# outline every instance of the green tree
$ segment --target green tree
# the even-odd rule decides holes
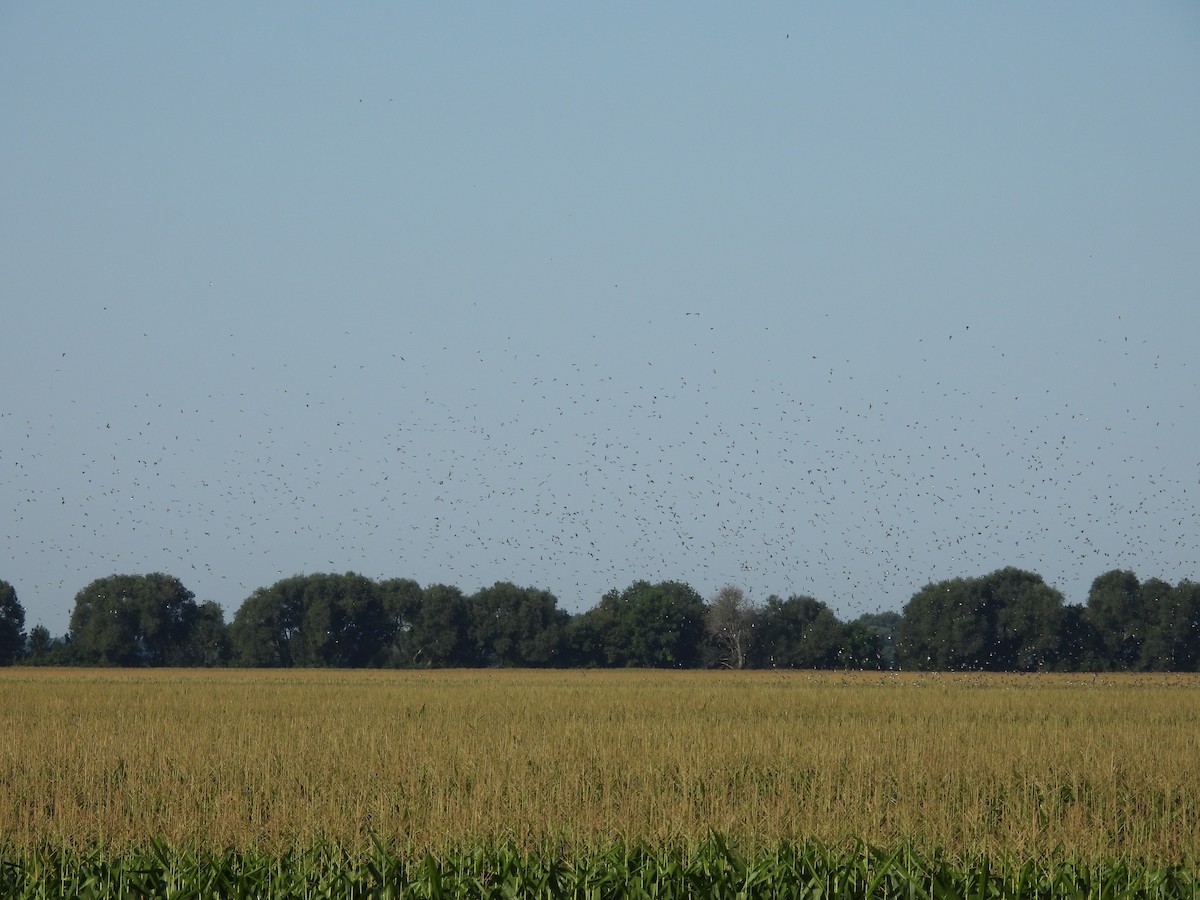
[[[436,584],[426,586],[421,593],[421,602],[405,644],[411,649],[410,664],[433,667],[482,665],[481,659],[472,641],[471,604],[457,586]]]
[[[228,628],[225,622],[223,608],[216,601],[206,601],[197,608],[189,638],[186,644],[184,665],[210,667],[227,665],[231,656],[231,647]]]
[[[239,606],[229,630],[233,665],[249,667],[289,667],[293,665],[292,640],[300,630],[303,612],[302,576],[296,576],[256,590]]]
[[[878,631],[862,621],[861,617],[842,625],[842,636],[836,662],[842,668],[861,670],[879,670],[889,667],[883,653],[883,640]]]
[[[108,579],[104,579],[91,584],[77,595],[70,619],[70,634],[72,638],[72,654],[82,665],[133,666],[139,663],[138,629],[136,611],[126,598],[115,591],[103,590]]]
[[[1164,655],[1170,655],[1172,671],[1200,671],[1200,584],[1185,579],[1175,586],[1170,625],[1165,629],[1164,642]]]
[[[995,633],[990,657],[981,668],[1008,671],[1035,671],[1056,668],[1062,648],[1065,611],[1061,592],[1045,584],[1041,575],[1009,567],[984,577],[979,591],[994,612]]]
[[[760,612],[758,635],[759,654],[756,661],[759,666],[773,668],[827,669],[837,667],[845,636],[844,627],[827,605],[811,597],[794,595],[785,600],[776,595],[771,595]]]
[[[400,668],[423,668],[480,665],[479,656],[472,644],[470,603],[458,587],[439,584],[430,585],[423,589],[414,579],[396,578],[380,582],[379,590],[387,618],[387,631],[391,640],[384,649],[380,664]]]
[[[547,591],[531,588],[521,588],[509,582],[498,582],[491,587],[479,590],[469,601],[472,639],[479,657],[485,664],[506,667],[543,667],[561,663],[563,659],[565,629],[570,616],[557,608],[557,599]]]
[[[571,616],[565,630],[565,654],[567,665],[587,668],[594,667],[602,667],[608,665],[603,650],[602,634],[599,627],[598,610],[595,609]]]
[[[387,630],[391,639],[381,652],[378,664],[392,668],[400,668],[415,664],[411,657],[411,651],[407,644],[414,620],[419,613],[422,603],[422,593],[420,585],[414,580],[406,578],[394,578],[380,581],[377,588],[387,620]]]
[[[23,662],[29,665],[40,666],[62,666],[73,665],[76,661],[73,656],[69,635],[62,637],[53,637],[46,627],[40,624],[30,630],[28,640],[28,653]]]
[[[1101,671],[1109,668],[1107,653],[1088,617],[1086,607],[1076,604],[1064,605],[1061,629],[1061,647],[1059,661],[1057,668],[1062,671]]]
[[[28,657],[31,662],[39,662],[49,654],[53,640],[49,631],[44,625],[38,624],[31,629],[28,636]]]
[[[1141,646],[1145,638],[1146,618],[1142,603],[1141,586],[1134,572],[1114,570],[1095,578],[1090,589],[1087,604],[1087,619],[1094,631],[1103,655],[1100,661],[1105,669],[1125,670],[1137,668],[1141,654]]]
[[[897,637],[897,660],[900,667],[927,670],[975,669],[986,656],[991,639],[990,611],[970,581],[957,578],[925,586],[904,607]]]
[[[958,578],[928,585],[912,598],[904,609],[898,636],[897,657],[902,667],[939,670],[1029,671],[1055,667],[1062,651],[1065,614],[1060,591],[1046,585],[1040,575],[1010,567],[973,579]]]
[[[300,631],[293,640],[293,660],[296,665],[326,667],[364,667],[377,660],[383,649],[390,641],[388,616],[375,582],[355,573],[310,575],[303,579],[301,602],[303,609]]]
[[[0,580],[0,665],[8,665],[14,662],[24,653],[26,640],[24,629],[25,619],[25,611],[18,599],[15,588],[9,582]]]
[[[294,576],[257,590],[244,602],[235,615],[230,631],[234,662],[239,665],[263,667],[311,666],[356,667],[377,663],[392,640],[392,623],[377,585],[369,579],[351,572],[344,574],[315,574]]]
[[[143,666],[188,665],[188,644],[199,612],[193,594],[175,577],[159,573],[143,575],[114,575],[94,581],[77,594],[70,620],[72,654],[78,662],[90,665]]]
[[[583,640],[581,645],[585,660],[599,665],[627,667],[694,667],[700,664],[705,636],[705,604],[697,592],[687,585],[679,582],[650,583],[638,581],[621,592],[614,590],[607,593],[596,607],[584,614],[586,620],[573,629]]]
[[[900,613],[895,611],[883,611],[885,612],[865,613],[849,624],[858,624],[870,631],[878,639],[882,663],[882,668],[891,669],[895,667],[895,648],[897,631],[902,617]]]
[[[1145,671],[1190,671],[1196,669],[1198,646],[1200,639],[1200,592],[1195,584],[1185,581],[1174,587],[1162,579],[1152,578],[1141,584],[1138,597],[1145,623],[1144,636],[1140,646],[1136,668]]]

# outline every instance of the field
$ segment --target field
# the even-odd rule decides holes
[[[470,848],[524,858],[587,858],[634,846],[681,854],[717,839],[732,858],[749,860],[810,843],[860,857],[874,848],[903,848],[916,859],[1013,860],[1048,866],[1065,859],[1084,867],[1147,865],[1193,871],[1200,846],[1200,676],[1023,676],[605,671],[182,671],[43,670],[14,668],[0,674],[0,839],[13,859],[51,851],[113,858],[167,848],[181,857],[281,858],[326,847],[358,861],[384,851],[409,860],[445,858]]]

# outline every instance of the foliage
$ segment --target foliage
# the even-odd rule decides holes
[[[862,670],[880,670],[886,668],[886,661],[883,652],[883,640],[877,630],[857,619],[842,626],[842,637],[837,656],[837,664],[840,668]]]
[[[26,665],[43,666],[61,666],[73,664],[77,661],[73,658],[69,635],[55,639],[44,625],[40,624],[29,630],[27,654],[21,661]]]
[[[420,593],[419,604],[413,616],[404,644],[412,651],[407,664],[423,666],[474,666],[478,660],[471,638],[471,609],[467,599],[458,587],[439,584],[426,586]]]
[[[53,641],[51,634],[44,625],[39,624],[30,630],[28,638],[28,652],[29,658],[34,659],[45,657],[50,651]]]
[[[333,845],[318,845],[276,856],[257,851],[196,853],[155,842],[127,855],[59,848],[0,857],[0,893],[18,900],[50,900],[59,898],[141,896],[233,896],[271,898],[318,896],[326,898],[529,898],[535,900],[566,898],[678,898],[823,897],[919,900],[940,897],[976,897],[996,900],[1053,897],[1105,900],[1136,897],[1151,900],[1193,897],[1199,875],[1188,866],[1162,866],[1113,860],[1091,866],[1069,858],[1048,864],[972,853],[960,859],[903,845],[894,848],[872,847],[859,842],[836,848],[814,841],[787,843],[753,854],[739,853],[718,833],[689,848],[620,843],[574,856],[548,851],[526,851],[510,844],[458,848],[444,855],[404,855],[377,844],[369,854],[353,856]]]
[[[304,577],[300,584],[299,606],[302,611],[300,628],[292,638],[291,656],[295,665],[329,667],[363,667],[377,657],[390,636],[387,631],[387,614],[375,583],[371,580],[354,572],[341,575],[320,574]]]
[[[478,657],[485,665],[512,667],[543,667],[562,662],[564,631],[569,618],[568,614],[558,609],[556,598],[548,592],[532,588],[521,588],[509,582],[497,582],[493,587],[482,589],[469,599],[471,632]]]
[[[0,663],[194,666],[388,668],[479,667],[810,668],[1017,671],[1196,671],[1200,664],[1200,585],[1185,580],[1174,586],[1156,577],[1141,583],[1131,571],[1112,571],[1094,580],[1086,606],[1064,604],[1062,594],[1036,574],[1009,566],[978,578],[956,578],[924,586],[900,612],[879,612],[842,623],[826,604],[810,596],[770,597],[761,607],[750,602],[738,586],[727,585],[706,603],[685,583],[636,581],[623,591],[611,590],[586,612],[568,615],[550,592],[501,581],[467,598],[458,587],[399,578],[375,581],[354,573],[298,575],[259,589],[244,601],[227,627],[219,603],[198,604],[177,580],[164,575],[116,575],[94,582],[77,595],[69,634],[54,639],[40,626],[24,637],[22,611],[10,586],[0,581]]]
[[[24,630],[25,612],[17,597],[15,589],[9,582],[0,580],[0,665],[7,665],[18,659],[24,651],[26,638]]]
[[[300,630],[302,619],[302,587],[300,576],[279,582],[268,588],[259,588],[240,605],[230,626],[230,640],[232,647],[234,665],[248,667],[284,667],[292,665],[292,638]]]
[[[1106,668],[1123,669],[1135,668],[1139,657],[1143,636],[1138,631],[1143,619],[1138,579],[1133,572],[1113,570],[1098,577],[1092,583],[1087,602],[1087,621],[1094,630],[1103,652]]]
[[[394,668],[476,665],[478,657],[471,643],[471,611],[467,599],[457,587],[437,584],[423,588],[413,579],[393,578],[380,582],[379,591],[389,619],[388,631],[392,638],[378,664]]]
[[[190,639],[192,665],[211,666],[224,665],[228,663],[231,653],[230,641],[222,607],[214,601],[205,601],[199,605],[196,611]]]
[[[842,625],[827,605],[811,597],[794,595],[785,600],[772,594],[761,611],[759,619],[760,638],[757,665],[772,668],[828,669],[839,666],[839,654],[843,646],[844,631]]]
[[[235,616],[230,632],[235,664],[254,667],[319,666],[360,667],[378,659],[392,639],[395,617],[386,609],[378,584],[353,572],[342,575],[332,574],[300,575],[281,580],[268,588],[258,590],[242,604]]]
[[[1150,647],[1150,658],[1164,663],[1158,668],[1171,671],[1200,671],[1200,584],[1185,579],[1173,588],[1172,602],[1167,612],[1160,620],[1159,648]]]
[[[926,586],[905,605],[897,643],[897,660],[902,667],[939,670],[1036,671],[1055,667],[1062,652],[1064,614],[1061,593],[1045,584],[1040,575],[1009,567],[979,578],[967,579],[957,578]]]
[[[849,625],[858,625],[867,630],[875,636],[880,655],[878,668],[891,669],[895,667],[895,648],[897,631],[902,618],[901,614],[896,611],[885,611],[873,613],[866,613],[853,620]]]
[[[706,609],[701,597],[687,584],[671,581],[654,584],[644,581],[636,581],[622,592],[612,591],[606,593],[597,606],[584,615],[587,620],[583,630],[588,644],[581,649],[585,659],[603,666],[659,668],[668,667],[694,667],[701,661]]]
[[[1102,668],[1141,671],[1194,671],[1200,661],[1200,586],[1186,580],[1174,587],[1160,579],[1152,578],[1140,583],[1133,572],[1114,570],[1095,579],[1090,589],[1085,616],[1095,635],[1094,640],[1101,650],[1100,659]]]
[[[196,605],[193,594],[175,577],[159,573],[144,575],[115,575],[94,581],[77,594],[70,619],[71,657],[82,664],[112,666],[190,666],[215,664],[222,643],[213,630],[223,628],[223,614],[217,604]]]

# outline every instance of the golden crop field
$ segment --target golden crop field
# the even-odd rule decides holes
[[[573,852],[639,840],[664,845],[693,844],[716,832],[748,851],[812,837],[832,845],[857,839],[878,847],[902,843],[960,854],[993,853],[1032,858],[1195,860],[1200,842],[1200,676],[1021,676],[617,671],[470,671],[44,670],[16,668],[0,671],[0,838],[14,849],[48,846],[131,848],[153,839],[196,850],[250,849],[276,852],[323,843],[362,850],[373,838],[407,853],[510,841],[514,846]]]

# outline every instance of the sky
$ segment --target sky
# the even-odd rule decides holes
[[[231,616],[254,590],[299,573],[348,572],[477,590],[502,580],[549,590],[573,613],[638,580],[683,580],[707,598],[732,583],[756,601],[802,593],[826,602],[841,618],[900,608],[927,583],[1015,566],[1037,572],[1071,603],[1084,603],[1093,578],[1117,568],[1174,582],[1200,579],[1200,12],[1196,3],[634,4],[11,3],[0,6],[0,570],[34,624],[64,634],[77,591],[108,574],[168,572]]]

